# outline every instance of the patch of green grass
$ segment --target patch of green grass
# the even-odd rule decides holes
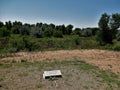
[[[12,64],[0,63],[0,68],[8,68],[12,67]]]
[[[88,71],[94,69],[98,68],[97,67],[89,64],[83,61],[74,61],[74,65],[77,65],[80,70],[84,70]]]
[[[15,66],[20,67],[26,67],[26,68],[32,65],[32,63],[31,62],[27,62],[27,60],[21,60],[21,62],[15,63]]]
[[[112,84],[116,84],[120,89],[120,82],[118,78],[119,78],[119,76],[111,72],[104,71],[100,71],[98,75],[100,77],[103,79],[103,82],[107,83],[110,87],[111,90],[113,90]]]

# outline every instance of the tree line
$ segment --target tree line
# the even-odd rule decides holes
[[[70,24],[66,26],[65,25],[61,25],[49,24],[43,23],[29,24],[27,23],[23,24],[23,23],[19,21],[11,22],[12,21],[5,22],[5,25],[1,20],[0,23],[0,37],[10,36],[10,34],[14,34],[27,35],[38,38],[49,37],[53,37],[51,36],[61,38],[64,36],[62,35],[76,35],[88,37],[89,36],[95,35],[95,34],[98,29],[98,28],[77,28],[73,29],[74,27],[74,26]]]
[[[98,23],[98,26],[100,27],[90,28],[75,28],[74,30],[74,26],[70,24],[66,26],[64,25],[56,25],[51,23],[51,24],[42,23],[42,22],[34,24],[29,24],[27,23],[23,24],[22,22],[18,21],[13,22],[9,21],[8,21],[4,23],[1,20],[0,23],[0,37],[9,37],[13,34],[18,34],[24,36],[29,36],[37,38],[52,37],[63,38],[64,35],[77,35],[81,37],[85,37],[96,36],[96,38],[97,42],[101,45],[110,44],[112,44],[113,39],[117,39],[119,42],[120,38],[120,30],[119,32],[120,24],[120,14],[116,13],[111,15],[108,15],[107,13],[103,13],[105,14],[102,14]]]

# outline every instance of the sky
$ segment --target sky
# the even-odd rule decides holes
[[[14,21],[20,21],[24,23],[27,23],[34,24],[38,22],[48,23],[48,24],[52,23],[58,25],[66,24],[65,25],[71,24],[75,26],[76,27],[84,28],[85,27],[96,27],[98,26],[98,22],[102,14],[106,12],[107,13],[111,15],[111,14],[116,13],[120,13],[120,0],[0,0],[0,21],[4,22],[9,20],[13,22]]]

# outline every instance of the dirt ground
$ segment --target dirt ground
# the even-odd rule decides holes
[[[48,63],[43,62],[39,62],[31,64],[27,62],[19,63],[11,63],[13,64],[12,67],[0,68],[0,90],[114,90],[119,90],[119,89],[118,85],[114,82],[106,82],[105,83],[104,78],[100,77],[100,69],[97,68],[87,64],[81,61],[63,61],[59,62],[46,62]],[[47,70],[55,70],[53,69],[57,70],[57,69],[61,70],[62,76],[62,78],[55,78],[43,79],[42,76],[44,71]],[[112,80],[114,79],[112,76]],[[89,67],[91,68],[88,68]]]
[[[99,67],[104,70],[110,70],[115,73],[118,74],[120,74],[120,52],[111,51],[103,50],[96,50],[92,49],[94,50],[63,50],[53,51],[37,52],[23,52],[15,53],[14,56],[5,58],[4,57],[0,59],[2,61],[10,61],[14,60],[17,61],[26,60],[30,62],[39,61],[48,61],[63,60],[83,60],[87,62],[88,63],[93,64]]]

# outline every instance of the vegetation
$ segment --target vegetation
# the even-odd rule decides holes
[[[107,49],[120,50],[119,47],[120,46],[118,42],[120,41],[120,30],[119,32],[120,24],[120,14],[117,13],[112,15],[111,16],[106,13],[104,13],[101,17],[98,24],[99,26],[99,28],[96,27],[92,28],[73,28],[74,26],[70,24],[71,25],[64,26],[66,25],[58,25],[42,23],[30,24],[27,23],[23,24],[22,22],[18,21],[13,22],[9,21],[4,23],[0,21],[0,52],[10,52],[29,51],[47,50],[66,49]]]
[[[114,38],[115,40],[116,36],[116,35],[118,31],[118,29],[120,26],[120,14],[116,13],[117,14],[112,14],[112,16],[111,16],[106,13],[102,14],[102,15],[99,21],[99,28],[100,30],[98,36],[98,40],[101,45],[104,44],[111,44],[114,42],[112,42]]]

